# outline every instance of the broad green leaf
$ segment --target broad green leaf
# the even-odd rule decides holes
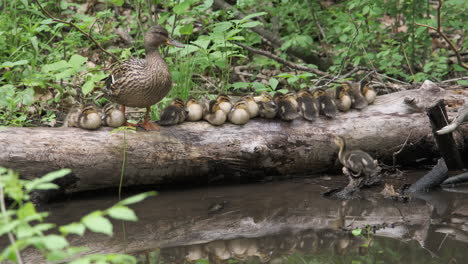
[[[256,91],[259,90],[265,90],[265,88],[266,88],[264,84],[258,82],[254,82],[253,84],[252,82],[252,86]]]
[[[69,233],[80,235],[78,236],[82,236],[83,235],[85,231],[85,227],[84,225],[80,223],[75,222],[67,225],[61,226],[59,227],[59,231],[64,234],[71,234]]]
[[[262,16],[268,14],[265,12],[260,12],[256,13],[250,14],[246,16],[241,20],[240,19],[240,23],[242,23],[252,18]]]
[[[116,6],[120,6],[119,7],[123,5],[125,2],[125,0],[108,0],[108,2]]]
[[[59,235],[57,235],[51,234],[53,235],[49,235],[42,237],[41,236],[41,240],[48,249],[53,250],[57,250],[62,249],[68,246],[69,244],[65,238]]]
[[[14,220],[9,222],[7,223],[9,224],[4,224],[0,225],[0,237],[9,232],[10,232],[20,224],[20,221],[18,220]]]
[[[190,7],[191,2],[186,0],[174,6],[173,11],[175,14],[180,15],[187,11]]]
[[[213,32],[218,33],[223,33],[223,34],[229,29],[232,27],[232,23],[227,21],[223,22],[219,22],[214,24]]]
[[[94,81],[90,80],[86,82],[85,83],[82,87],[82,91],[83,95],[87,95],[89,93],[94,89],[95,85]]]
[[[358,228],[360,229],[354,229],[352,230],[352,234],[355,236],[360,236],[362,233],[362,229]]]
[[[235,89],[244,88],[245,88],[249,87],[249,83],[245,82],[235,82],[237,83],[232,83],[230,86]]]
[[[34,93],[35,93],[33,88],[27,88],[21,92],[22,98],[22,103],[25,105],[30,105],[34,103]]]
[[[73,68],[78,69],[88,60],[87,58],[77,54],[73,54],[68,63],[73,67]]]
[[[101,215],[101,212],[97,211],[90,214],[82,218],[82,223],[89,229],[94,232],[103,233],[112,236],[113,232],[113,227],[110,221],[106,218]]]
[[[38,41],[38,40],[36,36],[32,36],[30,40],[33,47],[36,52],[39,52]]]
[[[67,62],[63,60],[50,64],[47,64],[42,67],[42,70],[47,73],[48,72],[56,71],[60,71],[66,69],[70,67],[70,64]]]
[[[124,206],[115,206],[113,207],[112,207],[108,210],[107,211],[109,215],[110,216],[115,219],[117,219],[129,221],[136,221],[138,220],[137,217],[132,209],[129,208]]]
[[[157,194],[157,192],[151,191],[152,192],[147,192],[132,196],[121,201],[117,204],[123,205],[127,205],[136,203],[141,201],[148,197],[153,196]]]
[[[3,63],[0,65],[0,69],[3,68],[11,68],[15,66],[25,65],[28,64],[29,61],[27,60],[20,60],[13,62],[7,61]]]
[[[46,190],[59,189],[59,186],[53,183],[43,183],[36,185],[34,189],[37,190]]]
[[[269,83],[272,89],[275,90],[277,86],[279,83],[279,81],[275,78],[270,78]]]
[[[189,35],[193,33],[193,29],[194,29],[192,24],[185,24],[185,25],[179,28],[179,33],[182,35]]]
[[[17,212],[18,217],[20,220],[24,220],[27,217],[33,215],[37,213],[34,206],[32,202],[28,202],[20,207]]]
[[[467,86],[468,84],[468,80],[461,80],[457,81],[458,86],[459,85],[463,85]]]
[[[21,224],[16,228],[15,233],[18,239],[21,239],[33,236],[34,235],[34,231],[29,224]]]
[[[250,28],[258,26],[262,24],[261,22],[257,21],[250,21],[252,22],[247,22],[240,25],[240,27],[245,28]]]

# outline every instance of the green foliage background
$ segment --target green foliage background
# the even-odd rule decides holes
[[[92,1],[74,0],[39,0],[45,9],[57,18],[72,22],[90,35],[103,47],[123,60],[132,56],[144,56],[142,41],[143,32],[151,25],[152,14],[148,11],[156,8],[158,15],[158,23],[164,25],[175,38],[187,44],[184,49],[170,48],[165,47],[163,51],[171,68],[175,85],[168,98],[194,96],[227,91],[256,91],[306,87],[316,76],[309,73],[291,72],[274,61],[260,56],[250,54],[230,41],[236,41],[257,48],[273,51],[251,28],[260,25],[278,35],[285,42],[276,52],[286,59],[300,63],[285,52],[291,48],[307,50],[326,55],[332,62],[327,72],[335,74],[359,66],[374,69],[381,73],[406,82],[420,82],[426,79],[436,81],[466,75],[466,71],[455,63],[452,51],[447,48],[432,49],[432,38],[427,29],[414,24],[419,23],[436,26],[436,8],[427,1],[417,0],[408,1],[358,0],[338,1],[334,2],[290,0],[269,1],[239,0],[234,6],[248,16],[243,20],[236,19],[232,11],[212,10],[213,0],[169,0],[165,1],[145,0],[101,0],[91,8],[87,8]],[[95,101],[96,91],[102,84],[101,79],[107,75],[113,62],[111,58],[100,50],[84,35],[68,25],[56,22],[44,15],[35,1],[27,0],[2,1],[0,19],[0,124],[10,126],[53,125],[70,106],[78,100]],[[468,2],[463,0],[445,0],[442,10],[442,28],[462,50],[467,51],[468,45],[465,40]],[[246,66],[252,75],[247,82],[238,80],[232,74],[235,66]],[[123,43],[114,29],[118,28],[127,28],[135,41],[129,45]],[[265,69],[278,70],[285,73],[274,74],[265,82],[255,77]],[[167,99],[153,107],[152,118],[157,118],[160,107],[167,104]],[[207,87],[207,80],[212,81],[212,87]],[[458,83],[466,85],[466,80]]]

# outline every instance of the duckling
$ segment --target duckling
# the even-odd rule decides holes
[[[241,125],[245,124],[249,121],[250,117],[249,107],[248,103],[244,100],[240,100],[235,103],[233,108],[231,111],[228,116],[229,121],[234,124]]]
[[[268,102],[273,100],[273,98],[269,92],[265,91],[263,92],[258,96],[253,97],[255,102],[259,103],[260,102]]]
[[[72,107],[67,114],[64,121],[63,127],[79,127],[78,122],[79,116],[80,116],[82,111],[82,107],[81,105],[77,105]]]
[[[369,82],[365,81],[366,82],[361,83],[361,92],[366,100],[368,104],[373,104],[377,96],[377,94],[373,88],[371,87],[370,86]]]
[[[103,125],[116,128],[121,126],[124,125],[125,121],[126,121],[125,116],[122,111],[118,109],[113,105],[109,103],[110,104],[106,104],[103,108],[103,115],[102,117]]]
[[[258,116],[259,112],[259,107],[255,100],[254,101],[254,97],[250,95],[246,95],[241,98],[247,103],[247,110],[250,116],[250,118],[254,118],[254,117]]]
[[[344,112],[345,112],[349,111],[352,105],[352,98],[349,93],[349,86],[345,85],[347,86],[340,85],[334,89],[328,89],[326,90],[334,100],[339,111]]]
[[[310,121],[314,121],[319,115],[319,106],[318,102],[312,95],[309,91],[305,90],[302,90],[297,93],[297,99],[299,111],[299,115],[300,115],[305,119]]]
[[[331,97],[325,90],[320,88],[316,88],[312,93],[313,97],[318,101],[320,109],[320,114],[321,114],[328,118],[334,118],[337,114],[337,107],[335,102]]]
[[[360,110],[366,107],[367,107],[368,103],[365,97],[361,94],[360,84],[356,82],[347,81],[341,85],[347,89],[348,89],[350,96],[351,94],[352,102],[352,108],[354,108]]]
[[[221,109],[220,104],[220,103],[215,100],[211,100],[213,101],[210,101],[209,106],[207,113],[203,115],[204,120],[205,120],[211,124],[217,126],[222,125],[226,121],[227,117],[226,113]]]
[[[296,100],[296,96],[292,93],[284,94],[280,92],[278,92],[274,95],[273,99],[277,106],[277,114],[280,119],[287,121],[291,121],[299,117],[298,110],[298,104]]]
[[[165,126],[174,125],[182,123],[186,119],[187,113],[185,106],[184,101],[179,98],[174,98],[176,99],[173,99],[169,106],[164,109],[162,113],[158,122],[159,125]]]
[[[216,100],[219,104],[219,106],[223,112],[227,115],[229,114],[231,110],[233,105],[230,99],[227,95],[223,94],[219,94],[221,95],[218,95]]]
[[[186,102],[186,109],[188,110],[187,119],[189,121],[200,121],[203,115],[203,106],[197,100],[193,98],[189,98]]]
[[[78,118],[78,126],[83,129],[92,130],[94,130],[100,128],[102,123],[102,114],[101,114],[99,109],[94,105],[90,104],[87,104],[82,110]]]

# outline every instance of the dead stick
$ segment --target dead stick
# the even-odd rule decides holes
[[[242,43],[234,42],[236,45],[240,46],[249,51],[275,60],[291,68],[298,70],[314,73],[321,76],[328,76],[328,74],[317,69],[312,68],[305,66],[296,64],[285,60],[278,56],[271,53],[267,51],[256,49],[243,44]]]
[[[35,2],[39,7],[43,13],[54,21],[60,23],[66,24],[73,27],[84,35],[96,45],[99,49],[107,54],[116,60],[119,61],[119,58],[115,55],[109,52],[102,47],[91,35],[84,31],[74,24],[74,23],[55,18],[55,17],[51,15],[48,11],[44,9],[42,5],[40,4],[38,0],[34,0]]]

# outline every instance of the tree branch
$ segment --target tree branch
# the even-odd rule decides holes
[[[238,42],[232,42],[239,46],[253,53],[255,53],[272,59],[289,67],[293,69],[309,72],[322,76],[328,76],[328,74],[324,72],[317,69],[312,68],[305,66],[296,64],[285,60],[278,56],[267,51],[253,48]]]
[[[44,8],[40,3],[38,0],[34,0],[34,2],[38,5],[42,12],[44,14],[51,19],[56,22],[66,24],[74,28],[80,32],[84,35],[96,45],[99,49],[113,58],[119,62],[119,58],[115,55],[111,53],[106,50],[89,34],[78,27],[78,26],[71,22],[66,21],[56,18],[52,15],[46,10]]]
[[[455,52],[457,59],[459,65],[465,69],[468,69],[468,65],[464,64],[463,61],[462,57],[458,49],[448,37],[446,34],[441,31],[441,9],[443,1],[442,0],[438,0],[439,3],[437,9],[437,28],[427,25],[423,24],[415,23],[416,25],[428,28],[437,32],[449,45],[451,49]]]

